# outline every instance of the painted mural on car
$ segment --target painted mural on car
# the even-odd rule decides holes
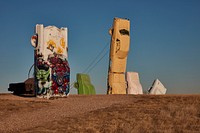
[[[35,73],[36,93],[37,97],[42,97],[61,96],[65,96],[69,94],[70,85],[70,66],[69,68],[67,49],[68,49],[67,40],[67,29],[65,28],[60,28],[60,29],[54,26],[51,26],[45,27],[42,25],[36,25],[36,33],[31,39],[32,46],[35,47]]]

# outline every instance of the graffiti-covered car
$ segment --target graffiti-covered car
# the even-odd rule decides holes
[[[37,24],[36,26],[35,35],[32,37],[31,42],[35,52],[34,60],[35,76],[36,92],[36,96],[40,97],[63,96],[68,95],[70,87],[69,88],[70,80],[70,68],[68,62],[68,55],[67,32],[67,28],[58,28],[54,26],[49,26],[45,27],[41,24]]]

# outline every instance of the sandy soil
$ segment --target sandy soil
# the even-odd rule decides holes
[[[123,133],[136,132],[200,132],[200,95],[165,95],[161,96],[145,95],[95,95],[91,96],[79,95],[71,95],[67,98],[59,98],[51,100],[34,98],[35,97],[21,97],[10,94],[0,94],[0,133],[15,132],[31,133],[40,132],[48,132],[52,133],[69,132],[89,132],[93,133],[100,132],[104,133],[115,132]]]

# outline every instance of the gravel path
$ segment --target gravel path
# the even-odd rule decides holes
[[[77,132],[89,132],[93,133],[100,132],[110,133],[117,132],[115,133],[144,132],[200,132],[200,95],[92,95],[88,96],[84,95],[71,95],[66,98],[59,98],[51,100],[35,98],[33,97],[21,97],[8,94],[0,94],[0,133],[37,133],[63,133],[68,132],[72,133]]]
[[[63,119],[67,117],[77,117],[82,114],[99,109],[108,107],[114,104],[128,102],[128,99],[122,95],[110,95],[112,96],[104,95],[89,96],[79,95],[70,95],[69,97],[65,98],[60,98],[52,100],[41,99],[33,98],[25,98],[17,96],[11,95],[0,95],[1,105],[3,104],[0,109],[1,109],[0,114],[1,118],[0,123],[0,131],[1,133],[6,132],[19,132],[23,130],[32,128],[38,126],[46,124],[44,123],[54,122],[52,121]]]

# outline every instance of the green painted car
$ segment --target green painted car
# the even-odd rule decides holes
[[[95,88],[91,83],[91,81],[89,75],[85,74],[78,73],[76,76],[77,80],[77,81],[74,85],[75,89],[76,87],[78,91],[78,94],[91,95],[97,94],[96,93]]]

